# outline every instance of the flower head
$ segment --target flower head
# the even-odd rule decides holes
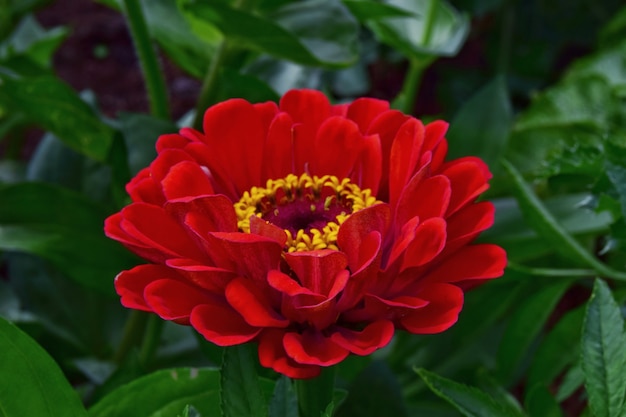
[[[286,93],[279,103],[252,104],[236,98],[208,108],[204,117],[203,133],[189,128],[158,138],[156,159],[126,186],[133,202],[106,220],[105,233],[150,262],[119,274],[114,284],[124,306],[155,313],[164,319],[190,325],[211,342],[224,346],[256,341],[261,364],[293,378],[315,377],[322,366],[334,365],[350,354],[367,355],[388,344],[397,328],[419,335],[444,331],[455,323],[464,301],[464,290],[488,279],[501,276],[506,263],[505,251],[493,244],[469,244],[493,222],[494,208],[490,202],[476,202],[477,197],[488,188],[489,170],[479,158],[468,157],[447,161],[446,123],[439,121],[427,124],[389,108],[388,102],[363,97],[347,105],[331,105],[323,94],[309,90],[296,90]]]

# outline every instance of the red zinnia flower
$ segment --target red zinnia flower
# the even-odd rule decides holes
[[[205,111],[203,133],[189,128],[158,138],[156,159],[126,186],[134,202],[106,220],[105,233],[150,262],[119,274],[114,284],[124,306],[155,313],[164,319],[191,325],[210,342],[224,346],[256,341],[261,364],[296,379],[317,376],[321,366],[335,365],[349,354],[366,355],[388,344],[396,328],[420,335],[444,331],[455,323],[465,299],[463,289],[502,274],[507,258],[502,248],[491,244],[468,245],[493,222],[494,208],[490,202],[474,202],[488,187],[489,169],[479,158],[468,157],[446,162],[446,122],[437,121],[424,126],[419,120],[390,109],[388,102],[364,98],[347,105],[330,105],[326,97],[315,90],[290,91],[278,103],[251,104],[241,99],[231,99]]]

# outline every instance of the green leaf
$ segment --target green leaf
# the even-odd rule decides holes
[[[550,213],[525,182],[519,172],[512,164],[503,159],[503,165],[513,180],[514,187],[513,191],[518,201],[519,205],[524,217],[537,233],[553,246],[555,250],[580,265],[588,266],[599,273],[615,279],[626,280],[626,273],[614,270],[598,260],[578,243],[557,221]]]
[[[263,417],[268,415],[267,405],[261,389],[256,371],[256,362],[254,359],[254,346],[250,344],[245,344],[225,348],[221,372],[221,391],[220,389],[222,415],[229,417]]]
[[[60,187],[38,183],[21,183],[0,188],[0,249],[25,252],[37,255],[52,262],[58,269],[80,284],[106,294],[113,294],[113,278],[122,270],[135,264],[135,257],[117,243],[106,238],[101,230],[106,213],[98,206],[92,203],[81,195]]]
[[[413,13],[404,9],[386,4],[368,0],[343,0],[342,2],[359,21],[364,22],[372,20],[378,20],[395,17],[416,17]]]
[[[465,40],[469,31],[469,20],[467,16],[459,13],[445,2],[440,0],[387,0],[384,4],[404,10],[411,13],[413,17],[390,18],[382,20],[371,21],[367,23],[380,41],[394,47],[407,56],[422,59],[424,55],[451,56],[456,54]]]
[[[22,112],[33,122],[50,131],[70,147],[81,153],[99,161],[105,161],[113,140],[114,131],[98,119],[91,108],[67,85],[54,77],[44,77],[17,80],[6,77],[0,77],[0,101],[7,101],[12,110]]]
[[[527,398],[525,405],[530,417],[563,417],[563,413],[558,403],[545,385],[538,385],[533,388]]]
[[[530,346],[540,332],[555,306],[571,283],[565,280],[561,280],[552,285],[543,286],[536,289],[532,296],[523,301],[515,310],[505,330],[497,355],[497,373],[499,380],[505,383],[513,382],[521,363],[528,353]]]
[[[481,157],[494,171],[497,162],[505,147],[512,122],[513,115],[504,76],[498,76],[482,88],[463,105],[454,118],[447,136],[450,145],[449,158],[456,158],[468,155]]]
[[[321,415],[321,417],[333,417],[335,411],[344,401],[347,396],[348,392],[342,389],[335,389],[333,392],[333,398],[324,411]]]
[[[584,383],[585,377],[581,367],[580,363],[575,363],[564,375],[558,390],[556,396],[557,401],[564,401],[576,392]]]
[[[88,416],[79,398],[53,359],[32,339],[12,324],[0,317],[0,367],[2,374],[0,381],[0,415],[5,416],[26,416],[51,417]]]
[[[178,417],[201,417],[201,414],[193,407],[187,404],[183,410],[182,414],[179,414]]]
[[[435,394],[449,403],[463,415],[467,417],[487,417],[520,416],[519,411],[508,404],[500,404],[487,394],[474,387],[467,386],[442,377],[423,369],[416,369],[418,374]]]
[[[621,164],[610,161],[606,161],[606,173],[617,194],[617,198],[621,206],[621,211],[622,215],[626,220],[626,161],[622,160]]]
[[[64,28],[56,28],[49,30],[44,30],[30,14],[23,18],[7,40],[0,44],[0,63],[11,56],[22,56],[27,58],[33,63],[43,68],[50,68],[52,55],[61,44],[67,35],[67,30]]]
[[[168,0],[142,0],[142,6],[150,33],[163,48],[166,54],[183,69],[195,77],[202,78],[207,70],[218,43],[222,38],[216,28],[211,31],[204,28],[204,36],[200,37],[195,33],[190,22],[181,12],[174,1]]]
[[[158,371],[138,379],[112,392],[89,409],[89,416],[94,417],[120,417],[135,416],[150,417],[173,416],[187,405],[191,405],[204,416],[219,416],[219,373],[216,369],[200,368],[176,368]]]
[[[581,332],[581,328],[584,316],[584,305],[567,312],[551,330],[546,336],[539,346],[529,369],[527,383],[529,388],[541,384],[549,386],[567,366],[575,362],[580,355],[579,343]]]
[[[624,376],[626,372],[626,335],[624,331],[624,322],[620,308],[615,301],[608,286],[604,281],[597,279],[587,307],[582,333],[581,350],[582,369],[585,377],[585,386],[589,399],[589,406],[596,417],[611,417],[620,416],[623,408],[626,389],[626,380]]]
[[[591,74],[560,83],[538,95],[529,108],[521,114],[514,126],[512,133],[509,139],[506,157],[524,173],[545,177],[562,173],[574,173],[597,176],[602,167],[602,145],[611,127],[610,120],[614,112],[618,111],[618,104],[605,78],[597,75]]]
[[[296,394],[290,379],[284,376],[281,376],[276,383],[272,397],[269,404],[269,417],[298,417],[298,404]]]
[[[404,417],[408,416],[408,412],[402,396],[402,389],[396,377],[385,362],[379,361],[373,361],[360,373],[355,377],[348,391],[348,396],[345,401],[338,410],[337,417],[359,416],[360,417],[374,417],[386,415],[397,417]]]
[[[307,65],[337,67],[346,66],[357,59],[356,45],[358,26],[356,21],[345,7],[337,0],[318,0],[311,2],[286,5],[284,9],[280,9],[274,18],[265,18],[239,10],[233,9],[218,2],[213,2],[210,6],[203,4],[194,4],[187,6],[188,12],[217,26],[229,41],[241,47]],[[280,23],[274,21],[280,19]]]
[[[278,102],[280,97],[269,85],[255,76],[251,75],[238,73],[238,72],[225,69],[220,75],[220,80],[217,95],[217,101],[223,101],[235,97],[244,98],[253,103],[272,101]]]

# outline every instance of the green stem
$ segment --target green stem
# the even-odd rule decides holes
[[[223,64],[227,54],[227,44],[226,40],[223,40],[216,50],[206,74],[204,78],[195,111],[195,116],[193,124],[193,128],[200,130],[202,127],[204,113],[207,108],[216,102],[217,86],[218,83],[220,70]]]
[[[164,322],[161,318],[155,315],[151,315],[148,319],[146,332],[143,339],[140,352],[140,362],[146,367],[152,359],[159,345]]]
[[[299,417],[319,417],[326,410],[328,406],[333,400],[335,376],[335,367],[322,368],[321,374],[317,378],[306,380],[295,380],[294,383],[298,401]]]
[[[113,359],[116,364],[121,364],[133,347],[138,346],[143,337],[149,316],[147,313],[137,310],[133,310],[130,314],[126,322],[121,342]]]
[[[156,117],[166,120],[170,118],[166,86],[164,78],[150,36],[142,9],[142,3],[138,0],[123,0],[122,4],[129,26],[134,45],[140,62],[140,66],[143,74],[150,104],[151,114]]]
[[[423,74],[430,60],[426,59],[410,58],[409,61],[409,67],[405,76],[401,92],[402,102],[400,109],[404,114],[412,114]]]

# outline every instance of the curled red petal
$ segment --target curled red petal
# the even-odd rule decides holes
[[[400,323],[401,327],[410,332],[416,334],[433,334],[441,332],[448,329],[458,320],[458,316],[462,308],[464,300],[464,293],[459,287],[449,284],[434,284],[426,286],[419,294],[419,297],[429,301],[428,305],[407,314],[400,319]]]
[[[256,216],[251,216],[250,221],[250,233],[260,235],[271,239],[275,241],[282,247],[285,245],[288,239],[286,234],[284,230]]]
[[[315,293],[328,296],[336,285],[336,278],[340,272],[346,268],[347,264],[346,256],[342,252],[331,250],[314,251],[296,252],[285,254],[285,260],[296,275],[302,286],[310,290]]]
[[[284,331],[277,331],[270,329],[263,332],[259,337],[259,346],[258,348],[259,360],[262,366],[274,369],[275,371],[285,375],[290,378],[301,379],[306,379],[313,378],[319,375],[321,368],[317,365],[305,365],[297,363],[286,354],[283,344]]]
[[[166,320],[171,320],[181,324],[189,324],[189,317],[192,311],[196,306],[213,302],[216,297],[194,286],[190,285],[178,280],[166,279],[159,279],[146,286],[144,293],[146,304],[150,306],[152,310],[162,318]]]
[[[226,288],[225,294],[228,302],[244,319],[250,326],[261,327],[287,327],[290,322],[276,312],[270,303],[269,298],[257,288],[254,283],[244,278],[236,278],[230,282]]]
[[[329,338],[314,330],[309,329],[302,333],[286,333],[283,339],[283,346],[287,355],[299,364],[312,365],[329,366],[337,364],[347,357],[349,351],[335,343]]]
[[[161,182],[165,197],[169,200],[185,197],[189,197],[205,195],[214,193],[213,187],[207,173],[195,162],[187,161],[183,161],[171,167],[168,173]],[[194,180],[190,181],[191,177]]]
[[[402,271],[409,268],[421,266],[433,260],[445,247],[447,235],[446,230],[446,221],[441,218],[431,218],[419,224],[415,231],[413,240],[407,247],[404,255],[402,265],[400,269]]]
[[[422,123],[416,119],[411,118],[404,123],[398,130],[390,150],[389,181],[389,201],[394,206],[406,184],[415,172],[420,155],[424,138],[424,127]]]
[[[114,282],[116,291],[121,298],[121,304],[128,308],[138,309],[144,311],[152,311],[152,308],[145,302],[144,295],[144,291],[147,286],[154,281],[166,278],[176,278],[177,274],[169,268],[161,265],[140,265],[133,268],[131,270],[123,271],[116,277]]]
[[[257,327],[251,326],[244,320],[242,316],[235,311],[229,306],[223,305],[216,303],[202,305],[196,306],[193,310],[190,317],[190,324],[204,337],[209,341],[220,346],[229,346],[241,344],[249,341],[253,339],[260,333],[262,329]]]
[[[337,327],[336,331],[331,336],[331,340],[340,346],[348,350],[352,353],[359,355],[368,355],[372,353],[376,350],[385,346],[391,341],[394,333],[394,326],[392,322],[387,320],[378,320],[367,325],[363,330],[359,331],[352,330],[342,327]]]

